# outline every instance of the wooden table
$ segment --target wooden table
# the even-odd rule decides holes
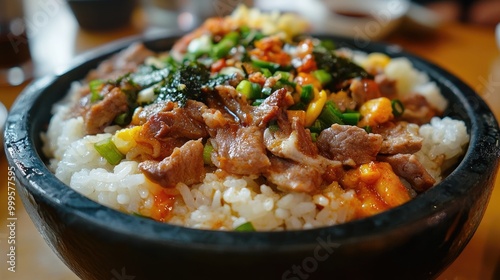
[[[432,37],[421,37],[409,36],[399,32],[385,39],[390,43],[397,44],[410,51],[443,67],[456,75],[475,89],[489,104],[499,119],[500,117],[500,55],[495,41],[493,28],[463,25],[451,22],[440,27]],[[88,32],[80,29],[65,3],[61,1],[53,1],[57,6],[44,21],[40,21],[30,38],[34,62],[37,66],[37,75],[42,75],[63,70],[74,56],[86,50],[123,37],[152,31],[145,20],[144,14],[139,10],[134,16],[133,25],[109,32]],[[68,280],[77,278],[55,255],[44,242],[24,210],[18,197],[16,199],[16,244],[16,273],[7,271],[7,240],[8,236],[7,225],[7,182],[8,167],[4,154],[0,152],[0,237],[0,279],[63,279]],[[482,222],[474,237],[459,257],[438,279],[444,280],[481,279],[500,279],[500,223],[496,221],[500,216],[500,176],[496,181],[496,187]],[[21,86],[12,88],[0,88],[0,101],[9,108],[21,90]],[[41,15],[39,11],[47,11],[43,5],[51,1],[28,0],[27,19],[34,19]]]

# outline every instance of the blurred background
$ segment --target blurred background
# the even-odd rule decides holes
[[[416,54],[445,68],[462,79],[478,92],[490,105],[498,118],[500,114],[500,56],[495,35],[495,27],[500,21],[500,0],[416,1],[396,0],[234,0],[12,0],[0,0],[0,100],[8,109],[26,84],[33,79],[62,72],[69,67],[79,55],[102,45],[130,36],[145,36],[176,31],[188,32],[208,17],[229,15],[240,3],[267,11],[276,10],[297,13],[311,22],[311,32],[323,33],[353,37],[361,48],[371,41],[381,41]],[[17,271],[13,273],[7,271],[5,250],[7,237],[5,206],[6,204],[6,185],[0,185],[0,272],[0,279],[66,279],[77,279],[45,244],[18,200],[16,211],[18,222],[16,230],[17,246]],[[439,279],[500,279],[500,224],[496,222],[500,205],[499,179],[493,197],[484,219],[474,238],[459,258]],[[4,154],[0,153],[0,176],[4,183],[8,168]],[[122,277],[118,271],[115,279],[127,279]]]

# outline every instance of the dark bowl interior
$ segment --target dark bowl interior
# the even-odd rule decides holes
[[[83,28],[89,30],[107,30],[125,26],[130,22],[133,11],[136,5],[136,0],[66,0],[79,24]]]
[[[494,116],[486,105],[471,88],[455,77],[437,66],[390,46],[374,43],[364,44],[362,50],[369,52],[383,52],[395,57],[404,56],[411,60],[415,67],[428,73],[451,103],[445,115],[464,120],[471,136],[469,147],[462,161],[443,182],[404,205],[372,217],[340,225],[309,230],[277,232],[230,232],[199,230],[164,224],[119,212],[98,204],[77,193],[58,180],[47,168],[41,150],[40,133],[45,130],[51,116],[51,106],[66,94],[71,82],[82,78],[103,59],[127,46],[133,41],[142,40],[149,48],[159,51],[168,50],[177,37],[171,33],[151,38],[137,38],[118,42],[96,50],[77,59],[74,65],[63,74],[38,80],[27,87],[13,105],[6,125],[5,148],[9,164],[15,167],[21,199],[34,223],[46,241],[65,263],[82,279],[111,279],[119,275],[144,279],[308,279],[426,279],[436,277],[457,257],[473,235],[482,217],[491,193],[499,161],[499,128]],[[330,37],[342,45],[357,49],[360,43],[346,38]]]

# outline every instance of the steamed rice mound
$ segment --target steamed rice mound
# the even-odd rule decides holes
[[[362,195],[358,189],[342,188],[340,180],[331,182],[316,192],[298,191],[287,191],[259,175],[241,175],[231,174],[220,168],[209,167],[201,182],[188,185],[181,181],[167,188],[149,177],[141,170],[139,162],[129,152],[118,164],[112,164],[96,150],[95,144],[112,137],[123,127],[112,123],[98,133],[88,135],[84,117],[73,114],[74,105],[88,85],[80,82],[74,82],[67,98],[53,107],[53,115],[47,131],[41,136],[44,143],[43,151],[50,159],[49,167],[61,181],[83,195],[101,204],[117,210],[150,218],[163,222],[200,229],[232,230],[248,222],[257,230],[263,231],[307,229],[344,223],[360,217],[359,211],[363,206]],[[443,171],[456,163],[463,153],[469,139],[464,122],[446,117],[433,116],[429,123],[418,125],[417,136],[423,139],[421,149],[413,154],[436,184],[442,180]],[[381,54],[368,54],[344,49],[336,51],[366,69],[370,69],[394,82],[400,99],[416,93],[434,110],[441,113],[448,106],[447,101],[441,94],[438,87],[426,74],[415,69],[409,60],[402,58],[391,59]],[[267,35],[275,35],[285,41],[291,40],[295,35],[303,33],[308,25],[290,15],[264,14],[257,10],[240,7],[227,21],[228,25],[241,26],[245,24]],[[151,101],[156,95],[151,87],[139,92],[138,97],[141,102]],[[412,188],[411,183],[400,177],[405,190],[412,197],[418,195]],[[244,72],[231,65],[219,71]],[[162,66],[157,59],[149,57],[145,61]],[[354,170],[359,166],[348,166],[345,170]]]

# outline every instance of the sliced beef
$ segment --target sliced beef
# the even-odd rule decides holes
[[[248,104],[244,98],[238,93],[234,87],[226,85],[220,85],[215,87],[220,98],[220,102],[222,103],[224,108],[227,112],[233,116],[235,121],[243,125],[247,125],[252,123],[252,116],[251,114],[252,106]]]
[[[136,71],[138,66],[142,64],[147,57],[153,56],[156,54],[148,49],[141,43],[136,43],[131,45],[124,50],[113,56],[109,59],[102,62],[96,69],[91,71],[88,75],[86,79],[89,81],[96,79],[101,79],[105,80],[110,79],[115,79],[128,73]]]
[[[422,146],[423,138],[419,136],[419,126],[415,124],[410,124],[406,122],[401,121],[396,123],[388,122],[381,126],[373,128],[373,132],[379,134],[384,138],[382,144],[379,154],[412,154],[420,150]]]
[[[90,106],[88,110],[83,114],[84,120],[85,130],[86,134],[95,134],[102,133],[105,127],[109,126],[114,120],[117,116],[128,111],[129,110],[128,103],[128,98],[117,86],[109,92],[105,94],[103,100],[100,101]]]
[[[390,99],[394,99],[398,97],[398,94],[396,85],[396,81],[394,80],[389,79],[385,74],[380,74],[375,76],[375,81],[377,84],[380,92],[383,97],[386,97]]]
[[[203,145],[201,140],[192,140],[187,142],[179,148],[174,149],[171,155],[160,161],[156,161],[150,160],[142,162],[139,165],[140,170],[152,181],[159,184],[163,187],[174,187],[177,183],[182,182],[189,185],[201,182],[205,176],[205,172],[203,158]]]
[[[411,94],[401,100],[405,108],[405,110],[401,118],[401,119],[411,123],[414,123],[420,125],[427,123],[429,123],[431,119],[435,116],[440,115],[440,112],[429,103],[425,98],[425,97],[419,94]]]
[[[383,156],[379,156],[378,159],[385,162],[389,163],[397,175],[403,178],[410,183],[411,186],[418,192],[422,192],[430,188],[435,184],[435,180],[426,170],[424,166],[420,163],[415,155],[405,154],[396,154],[398,155]]]
[[[164,138],[168,137],[194,139],[203,138],[208,136],[207,129],[202,114],[207,108],[203,103],[191,100],[188,100],[185,107],[178,107],[176,103],[168,101],[151,105],[136,111],[131,124],[141,125],[149,122],[149,128],[156,133],[154,133],[155,137],[160,138]]]
[[[380,151],[383,139],[379,134],[367,133],[364,129],[354,126],[333,124],[331,127],[324,130],[319,135],[316,143],[321,154],[329,159],[339,161],[345,165],[352,166],[363,164],[375,160],[378,153]]]
[[[318,192],[319,188],[323,181],[322,176],[322,172],[311,166],[299,163],[289,160],[273,156],[270,158],[271,166],[264,171],[264,176],[271,182],[277,185],[279,189],[286,191],[312,193]]]
[[[252,123],[260,127],[266,127],[269,122],[274,119],[278,118],[278,116],[284,112],[282,108],[290,106],[289,101],[287,97],[287,93],[286,89],[282,88],[272,93],[269,97],[267,97],[263,103],[256,107],[252,107]]]
[[[264,133],[264,143],[267,149],[276,156],[307,164],[313,164],[313,162],[318,155],[318,151],[316,146],[312,141],[311,135],[304,127],[297,118],[290,119],[289,121],[285,114],[281,114],[277,120],[279,129],[267,128]]]
[[[373,80],[369,79],[353,79],[350,86],[351,96],[353,100],[357,105],[358,107],[367,101],[373,99],[377,98],[381,96],[378,86]]]
[[[263,143],[263,130],[255,126],[240,126],[236,124],[231,124],[217,130],[215,137],[210,139],[215,152],[211,156],[212,161],[217,167],[230,173],[244,175],[255,174],[259,174],[271,165]]]

